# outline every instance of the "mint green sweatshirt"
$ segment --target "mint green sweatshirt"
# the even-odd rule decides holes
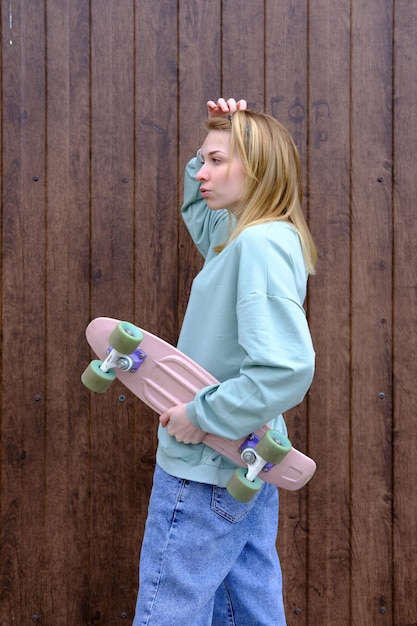
[[[186,166],[182,216],[193,240],[205,260],[203,268],[194,280],[177,347],[197,362],[219,380],[219,384],[202,389],[186,409],[191,422],[202,430],[236,440],[267,423],[284,433],[286,429],[282,414],[302,401],[312,381],[315,356],[303,304],[306,293],[307,276],[299,236],[289,223],[275,221],[248,227],[218,255],[212,248],[225,242],[230,232],[230,219],[228,211],[211,211],[199,194],[200,183],[194,177],[202,163],[196,157]],[[157,462],[167,472],[178,477],[216,485],[224,487],[235,468],[231,462],[203,444],[180,444],[160,426]]]

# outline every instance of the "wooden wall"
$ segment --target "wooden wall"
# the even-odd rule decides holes
[[[417,173],[417,2],[411,0],[46,0],[1,0],[1,185],[2,229],[1,233],[0,624],[21,626],[35,622],[48,626],[112,625],[131,623],[136,595],[138,558],[154,464],[156,421],[152,413],[116,384],[106,396],[93,397],[81,384],[80,375],[90,357],[83,333],[90,318],[100,315],[126,318],[175,343],[192,279],[201,264],[178,218],[184,164],[201,143],[206,100],[220,95],[242,97],[277,117],[290,129],[300,150],[304,167],[305,209],[320,251],[318,274],[311,279],[307,308],[317,353],[317,373],[307,400],[287,417],[293,443],[316,459],[319,470],[309,486],[299,493],[281,493],[279,548],[285,579],[285,596],[289,626],[405,626],[417,625],[416,422],[417,388]]]

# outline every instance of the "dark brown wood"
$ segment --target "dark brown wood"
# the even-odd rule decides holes
[[[135,224],[135,318],[139,324],[167,340],[176,343],[178,327],[177,311],[178,271],[178,183],[178,79],[177,54],[178,32],[176,6],[165,0],[157,3],[149,2],[136,4],[135,95],[135,153],[136,157]],[[139,519],[133,549],[136,571],[152,480],[156,443],[157,420],[153,412],[141,404],[137,414],[136,458],[137,468]],[[136,597],[137,573],[134,580]]]
[[[46,321],[45,298],[45,252],[46,246],[45,215],[45,69],[44,48],[45,30],[44,15],[37,1],[26,7],[19,3],[13,4],[13,15],[8,14],[2,4],[2,24],[7,27],[4,33],[2,87],[4,128],[2,150],[2,277],[1,300],[2,309],[1,464],[1,571],[0,608],[10,624],[12,616],[19,621],[42,612],[44,597],[45,538],[44,529],[45,514],[44,497],[46,435],[45,424],[45,345],[44,341]]]
[[[305,3],[299,3],[292,7],[287,3],[277,3],[271,0],[265,4],[265,34],[264,51],[265,91],[263,98],[265,111],[275,117],[289,129],[300,153],[303,171],[303,187],[305,192],[307,177],[307,156],[306,145],[308,124],[307,111],[307,40],[305,34],[307,7]],[[277,546],[282,565],[284,584],[284,596],[288,625],[295,623],[300,626],[307,624],[308,614],[307,601],[308,565],[307,501],[309,489],[305,489],[299,492],[291,493],[280,492],[280,523]],[[297,448],[308,453],[307,426],[307,402],[303,403],[285,416],[290,439]]]
[[[91,5],[91,241],[91,317],[105,314],[121,319],[135,320],[135,223],[134,200],[135,196],[134,57],[135,26],[133,18],[134,3],[115,3],[110,0]],[[138,525],[136,499],[139,478],[136,474],[136,416],[137,401],[126,394],[121,385],[117,384],[104,396],[91,398],[90,449],[91,492],[90,497],[90,553],[91,583],[87,619],[108,625],[116,623],[122,613],[132,617],[134,604],[133,599],[137,576],[137,569],[132,560],[135,549],[134,539]]]
[[[137,177],[136,202],[136,250],[135,273],[137,288],[135,298],[138,322],[169,341],[175,341],[176,336],[177,268],[173,260],[177,255],[177,235],[178,223],[177,200],[177,88],[177,19],[175,7],[166,0],[158,3],[147,2],[137,15],[136,48],[136,168]]]
[[[50,3],[48,12],[47,49],[47,152],[46,156],[47,186],[46,209],[46,327],[45,336],[46,356],[45,483],[43,496],[45,512],[45,548],[41,623],[80,624],[90,593],[90,551],[89,546],[90,524],[90,441],[89,396],[81,385],[78,364],[86,362],[88,355],[84,340],[85,316],[89,306],[89,261],[90,239],[89,195],[90,123],[89,96],[90,86],[89,53],[89,9],[82,1]]]
[[[202,264],[179,217],[184,166],[204,139],[205,101],[220,96],[247,97],[251,106],[270,112],[289,128],[300,151],[303,167],[304,207],[320,252],[317,276],[311,278],[306,306],[317,354],[316,377],[306,400],[286,416],[292,442],[315,458],[319,467],[311,485],[298,493],[281,493],[278,547],[282,563],[288,626],[353,625],[410,626],[417,622],[416,496],[412,487],[417,479],[415,414],[417,346],[416,176],[417,116],[415,87],[417,6],[407,0],[368,3],[334,0],[178,1],[35,1],[7,0],[1,5],[1,230],[0,623],[56,626],[131,623],[138,584],[138,561],[154,467],[157,417],[116,383],[105,396],[94,396],[83,388],[79,376],[91,357],[83,333],[91,316],[108,315],[128,319],[176,343],[192,280]]]
[[[179,57],[179,141],[178,153],[179,169],[178,203],[180,208],[182,203],[183,181],[183,174],[186,164],[194,155],[203,142],[205,135],[204,119],[201,114],[207,101],[213,98],[213,93],[221,93],[221,77],[219,71],[221,60],[221,44],[219,24],[221,23],[222,15],[220,3],[198,3],[193,0],[184,1],[179,4],[179,34],[180,38]],[[184,315],[193,278],[201,268],[202,259],[191,242],[188,232],[180,219],[179,228],[178,268],[179,272],[178,297],[178,322],[180,327]]]
[[[309,452],[318,462],[317,474],[308,491],[308,618],[314,623],[351,624],[349,590],[350,578],[350,510],[348,505],[350,494],[350,353],[350,238],[351,228],[349,188],[350,176],[349,129],[349,83],[350,67],[348,62],[350,45],[349,5],[345,1],[332,2],[322,0],[311,6],[309,16],[309,63],[308,67],[309,101],[306,210],[311,228],[319,249],[317,275],[311,278],[309,285],[308,312],[317,354],[315,379],[308,398],[309,415]]]
[[[351,124],[352,200],[351,257],[351,469],[351,579],[352,625],[360,626],[365,620],[373,624],[392,624],[392,460],[392,243],[392,40],[392,6],[388,2],[383,8],[370,5],[353,7],[352,28],[356,35],[352,43],[352,59]]]
[[[221,91],[224,98],[233,97],[237,99],[245,98],[251,106],[259,109],[263,107],[264,71],[264,45],[265,11],[263,0],[254,0],[246,4],[228,0],[224,0],[222,4],[223,8],[222,15],[222,28]]]
[[[417,72],[416,44],[417,6],[403,0],[395,4],[394,41],[393,166],[394,193],[393,198],[393,360],[393,550],[394,557],[392,569],[393,599],[393,624],[412,624],[417,622],[417,605],[415,599],[415,590],[417,586],[417,528],[415,523],[416,503],[413,487],[417,480],[416,450],[417,446],[416,412],[417,346],[417,256],[416,236],[417,179],[415,175],[414,156],[417,143],[417,97],[414,85]]]

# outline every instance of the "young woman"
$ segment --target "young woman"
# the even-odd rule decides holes
[[[277,488],[265,483],[254,499],[244,504],[231,497],[224,487],[235,469],[232,463],[201,443],[205,431],[236,440],[267,423],[286,434],[283,413],[301,402],[313,379],[314,352],[303,306],[308,274],[314,272],[316,250],[301,209],[301,179],[298,153],[288,131],[273,117],[247,110],[245,100],[208,102],[207,136],[196,157],[187,164],[182,214],[194,243],[205,259],[204,267],[194,281],[179,340],[178,347],[222,382],[199,391],[192,403],[175,407],[161,416],[156,468],[140,562],[140,583],[134,626],[285,626],[280,565],[276,549],[278,510]]]

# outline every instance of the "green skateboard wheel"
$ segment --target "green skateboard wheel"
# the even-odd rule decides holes
[[[91,391],[98,393],[105,393],[117,376],[112,368],[107,372],[102,371],[100,368],[102,361],[94,360],[86,368],[81,377],[83,384]]]
[[[263,485],[263,481],[257,476],[254,481],[250,481],[246,478],[247,468],[238,468],[229,480],[226,486],[227,490],[232,497],[241,502],[248,502],[253,498]]]
[[[291,443],[287,437],[278,431],[272,430],[267,430],[256,446],[256,451],[267,463],[271,463],[275,465],[279,464],[285,457],[291,449],[292,447]]]
[[[143,339],[143,335],[139,328],[128,322],[121,321],[114,329],[109,338],[109,343],[113,349],[123,354],[129,355],[133,353]]]

